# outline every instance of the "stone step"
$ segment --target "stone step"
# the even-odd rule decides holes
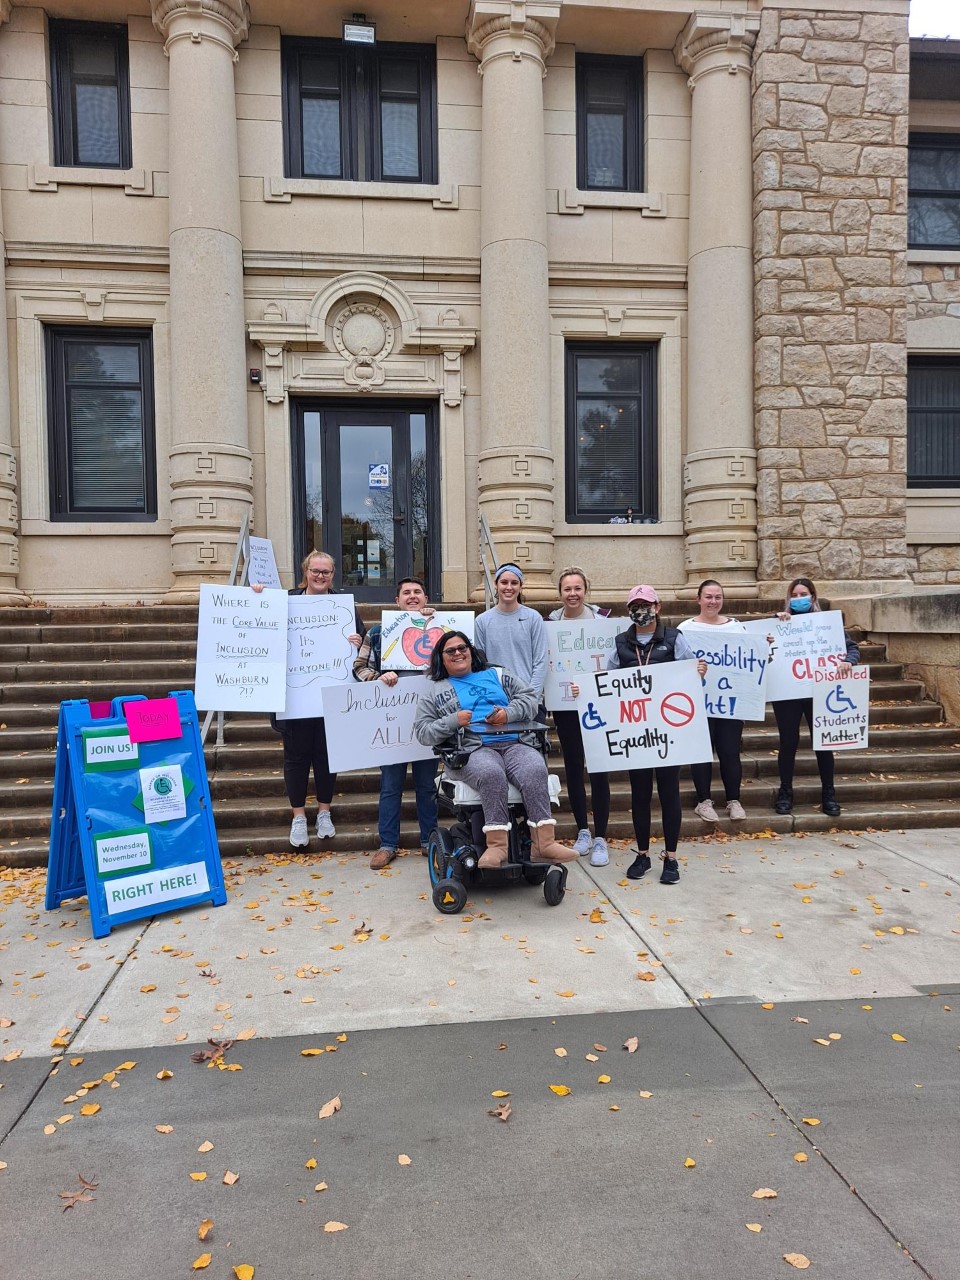
[[[98,637],[94,640],[83,640],[0,644],[0,668],[9,664],[39,664],[44,667],[61,663],[84,664],[120,662],[134,664],[147,660],[172,662],[185,661],[195,662],[197,637],[179,638],[146,637],[134,640],[109,640]]]

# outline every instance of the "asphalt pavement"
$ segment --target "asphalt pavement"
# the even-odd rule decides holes
[[[376,874],[361,854],[271,858],[227,863],[228,904],[159,916],[93,940],[83,900],[46,913],[42,872],[0,872],[0,1267],[5,1280],[31,1280],[65,1272],[78,1280],[203,1275],[278,1280],[349,1275],[361,1280],[547,1280],[766,1280],[801,1270],[838,1280],[960,1277],[960,860],[957,834],[950,830],[709,839],[683,844],[679,885],[626,881],[626,847],[603,869],[573,866],[564,902],[551,909],[534,886],[479,886],[461,916],[439,916],[431,904],[425,861],[415,852]]]

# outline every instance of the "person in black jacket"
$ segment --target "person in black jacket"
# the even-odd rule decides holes
[[[790,814],[793,806],[793,781],[795,758],[799,743],[801,720],[805,719],[812,735],[813,730],[812,697],[774,701],[773,706],[779,734],[778,766],[780,786],[773,810],[780,815]],[[782,621],[820,610],[816,587],[809,578],[798,577],[791,582],[787,590],[784,611],[776,615]],[[826,816],[837,817],[842,813],[835,794],[833,752],[817,750],[816,757],[821,784],[821,809]],[[859,662],[860,652],[856,643],[845,630],[846,658],[838,664],[837,671],[841,678],[849,676],[852,666]]]
[[[679,866],[675,856],[681,827],[680,765],[629,770],[632,817],[638,854],[625,874],[631,879],[640,879],[651,867],[649,852],[652,789],[655,775],[661,809],[665,850],[660,883],[673,884],[679,880]],[[660,620],[661,604],[658,594],[652,586],[641,584],[634,587],[628,596],[627,609],[633,623],[626,631],[617,635],[615,652],[608,661],[608,669],[655,664],[696,658],[689,642],[677,628],[666,626]],[[699,660],[698,669],[701,679],[706,673],[706,662]]]

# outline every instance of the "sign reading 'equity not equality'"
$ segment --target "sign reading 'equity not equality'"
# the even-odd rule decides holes
[[[695,660],[621,669],[584,676],[576,706],[580,716],[587,772],[605,772],[689,764],[711,760],[712,753],[703,688]]]

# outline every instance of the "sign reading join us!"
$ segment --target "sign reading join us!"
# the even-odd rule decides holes
[[[767,678],[767,700],[775,701],[812,697],[816,672],[833,673],[840,663],[846,660],[846,645],[841,611],[823,611],[794,616],[785,622],[775,618],[752,620],[743,624],[748,633],[774,636],[770,648],[770,662]]]
[[[258,594],[250,588],[212,586],[204,583],[200,588],[196,673],[196,706],[203,710],[232,711],[277,711],[283,709],[285,694],[285,663],[287,616],[287,595],[282,591],[266,590]]]
[[[619,669],[586,676],[581,683],[578,705],[587,772],[604,772],[661,767],[703,762],[713,758],[703,688],[694,659],[651,666]]]
[[[765,716],[766,682],[770,647],[765,637],[755,636],[717,626],[707,625],[702,627],[684,626],[683,633],[697,657],[706,661],[708,669],[703,681],[708,715],[713,718],[753,721],[763,721]]]
[[[832,751],[865,749],[869,743],[869,700],[870,688],[869,667],[855,666],[849,676],[842,677],[836,672],[818,672],[814,677],[813,700],[813,749]]]
[[[582,684],[585,676],[605,670],[608,659],[615,649],[615,637],[627,625],[621,620],[591,617],[579,620],[554,620],[545,622],[548,652],[547,671],[544,684],[544,701],[548,710],[571,710],[576,708],[576,699],[572,691],[573,684]]]
[[[344,687],[328,686],[322,690],[323,708],[328,754],[338,771],[344,771],[433,758],[432,748],[420,746],[413,731],[419,695],[427,689],[426,677],[409,676],[401,679],[392,687],[378,680],[352,683]]]

